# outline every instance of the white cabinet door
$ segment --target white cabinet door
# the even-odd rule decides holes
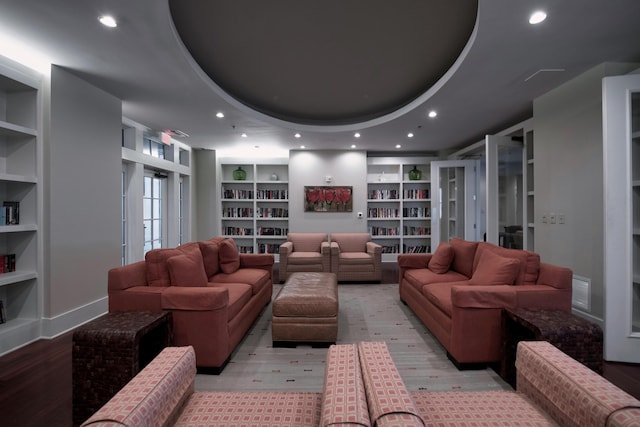
[[[603,133],[605,233],[605,284],[605,360],[640,364],[640,74],[632,75],[609,77],[603,79]]]

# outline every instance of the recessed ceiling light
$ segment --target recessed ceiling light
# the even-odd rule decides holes
[[[241,137],[246,138],[247,138],[247,134],[246,133],[242,133],[241,136]]]
[[[401,148],[401,145],[400,144],[396,144],[395,148]]]
[[[538,24],[542,22],[546,19],[547,15],[544,11],[536,11],[531,14],[531,15],[529,19],[529,23],[532,24]]]
[[[433,118],[435,118],[437,116],[437,112],[435,110],[431,110],[430,112],[429,110],[428,117]]]
[[[225,116],[223,112],[217,112],[216,115],[217,118],[224,118]]]
[[[110,15],[103,15],[98,18],[100,22],[101,23],[105,26],[110,28],[114,28],[117,27],[117,23],[114,17]]]
[[[410,133],[407,134],[408,139],[409,138],[413,138],[414,136],[414,134],[410,132]]]
[[[361,134],[358,132],[357,131],[354,135],[355,138],[360,138]]]
[[[351,146],[352,149],[355,149],[356,147],[355,143],[354,145],[353,143]]]
[[[300,149],[305,149],[306,147],[304,145],[300,145]]]
[[[293,136],[295,136],[295,138],[301,138],[301,134],[299,133],[297,133]]]

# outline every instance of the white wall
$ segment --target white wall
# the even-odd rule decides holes
[[[193,152],[195,175],[195,200],[193,204],[194,218],[193,224],[196,226],[192,229],[192,241],[211,239],[219,228],[218,223],[220,212],[220,208],[216,203],[216,193],[217,189],[216,174],[216,152],[211,150],[194,150]]]
[[[602,101],[601,79],[608,75],[622,74],[631,69],[629,65],[615,64],[604,64],[590,70],[561,86],[534,100],[534,143],[535,246],[543,261],[568,267],[577,275],[591,279],[591,316],[603,319],[603,229],[604,225]],[[566,224],[541,223],[542,214],[565,214]]]
[[[96,315],[96,311],[106,309],[107,271],[120,263],[121,216],[120,211],[121,131],[122,116],[121,100],[93,86],[62,68],[53,66],[51,75],[48,113],[48,130],[44,137],[45,236],[44,249],[44,317],[43,332],[45,336],[61,332]]]
[[[290,151],[289,164],[289,230],[293,232],[367,232],[366,211],[367,187],[366,181],[367,171],[367,162],[366,151],[304,151]],[[304,186],[315,185],[353,186],[353,212],[304,212]],[[331,184],[326,183],[324,177],[328,175],[332,176],[333,180]],[[357,218],[357,212],[363,212],[363,218]]]

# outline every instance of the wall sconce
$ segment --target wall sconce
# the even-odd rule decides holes
[[[331,175],[327,175],[326,177],[325,175],[325,181],[328,185],[329,184],[333,181],[333,177]]]

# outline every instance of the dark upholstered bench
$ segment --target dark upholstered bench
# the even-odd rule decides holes
[[[299,343],[305,343],[329,345],[335,343],[337,338],[339,305],[336,275],[332,273],[310,273],[297,272],[291,274],[274,300],[272,307],[272,340],[274,346]]]

